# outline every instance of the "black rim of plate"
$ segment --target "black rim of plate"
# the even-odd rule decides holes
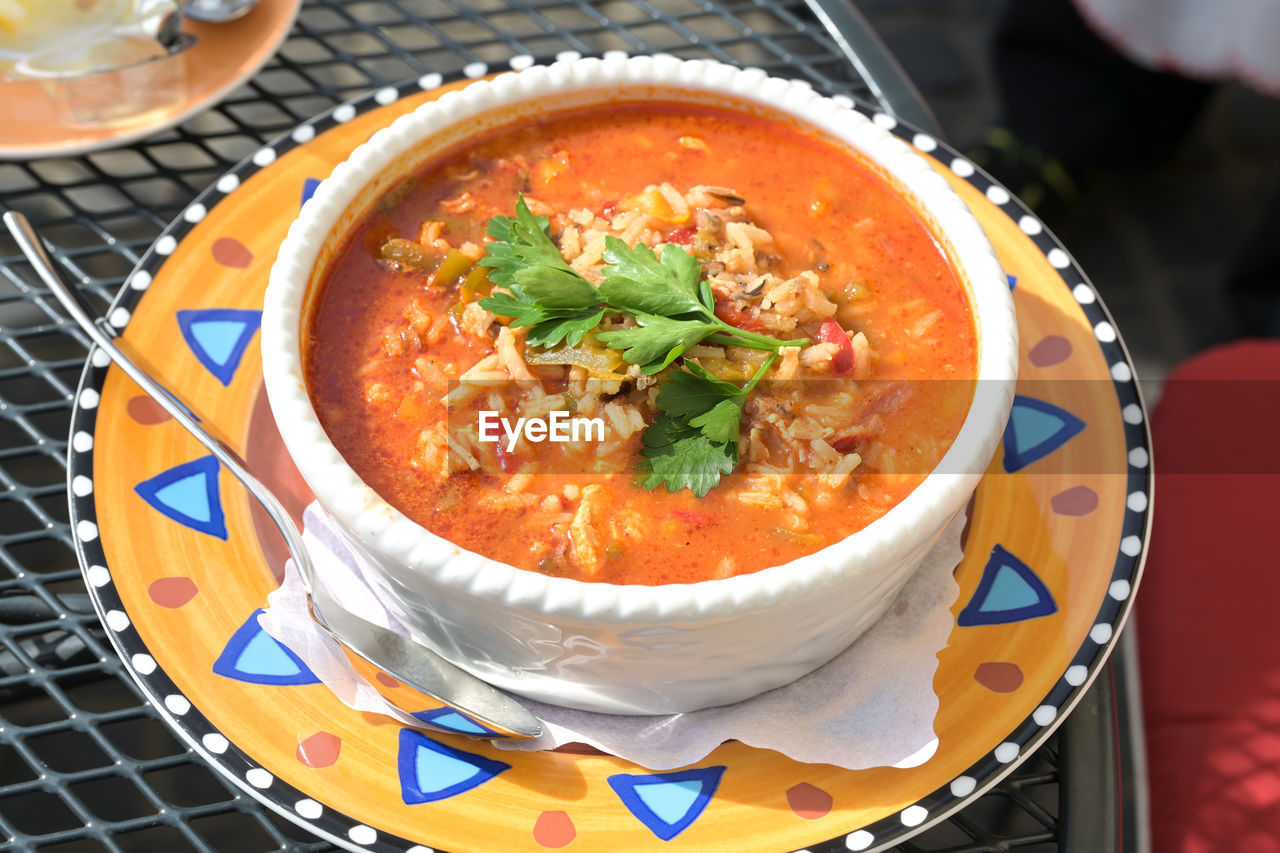
[[[1128,616],[1146,554],[1153,480],[1147,418],[1130,358],[1109,313],[1086,276],[1063,247],[1019,200],[948,145],[876,108],[838,93],[832,99],[860,112],[915,147],[945,163],[1014,220],[1060,274],[1088,320],[1109,367],[1123,417],[1128,460],[1126,491],[1128,496],[1119,547],[1108,590],[1094,620],[1094,627],[1066,669],[1029,717],[956,779],[898,812],[809,847],[815,853],[883,850],[938,823],[993,787],[1041,745],[1076,704],[1102,668]],[[315,834],[348,849],[420,852],[417,843],[363,824],[274,777],[231,742],[177,689],[133,628],[114,585],[97,530],[94,493],[79,494],[69,486],[68,494],[77,555],[95,608],[127,670],[169,725],[206,761],[254,799]],[[477,79],[508,68],[477,62],[452,75],[433,73],[372,92],[326,111],[263,146],[195,198],[148,249],[112,303],[106,317],[121,332],[151,280],[180,241],[211,208],[233,192],[243,180],[272,164],[276,157],[365,112],[461,79]],[[79,476],[92,481],[92,448],[98,397],[111,362],[95,347],[86,362],[76,394],[68,453],[68,485]],[[523,55],[508,60],[515,71],[549,60]],[[577,58],[577,53],[567,53],[553,59]]]

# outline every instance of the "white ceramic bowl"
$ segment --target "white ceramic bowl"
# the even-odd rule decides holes
[[[371,137],[324,181],[291,228],[271,272],[262,327],[262,358],[270,403],[288,451],[319,501],[358,550],[378,565],[381,594],[403,611],[416,634],[450,659],[500,687],[545,702],[611,713],[669,713],[734,702],[792,681],[835,656],[878,619],[950,519],[965,505],[996,448],[1010,411],[1017,363],[1017,329],[1007,281],[979,224],[944,179],[907,145],[859,114],[798,84],[716,63],[661,57],[618,57],[561,62],[479,81],[422,106]],[[467,552],[408,519],[365,485],[328,440],[304,387],[299,332],[314,292],[344,235],[384,190],[423,161],[478,132],[548,111],[637,98],[719,104],[795,118],[878,164],[929,223],[971,295],[979,342],[977,394],[958,436],[939,468],[924,483],[883,517],[837,544],[795,561],[751,574],[687,585],[623,586],[549,577]]]

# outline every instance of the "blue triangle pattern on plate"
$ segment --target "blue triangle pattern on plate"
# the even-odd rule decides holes
[[[1010,274],[1006,276],[1009,287],[1011,291],[1015,289],[1017,285],[1018,278],[1015,276]]]
[[[1008,473],[1015,472],[1055,451],[1085,428],[1085,423],[1065,410],[1038,399],[1017,395],[1014,400],[1011,415],[1003,436],[1004,450],[1003,466]]]
[[[321,182],[320,180],[312,177],[308,177],[304,181],[300,202],[300,206],[305,205],[314,194]]]
[[[319,683],[319,680],[299,657],[264,631],[258,623],[258,618],[264,611],[260,609],[252,614],[230,638],[212,668],[215,674],[245,682],[269,685],[306,685]]]
[[[713,766],[666,773],[644,774],[617,774],[608,777],[607,781],[627,809],[661,840],[669,841],[685,830],[702,814],[714,795],[726,766]]]
[[[425,723],[450,732],[475,736],[494,737],[500,735],[467,716],[451,708],[438,708],[433,710],[418,712],[411,715]]]
[[[135,492],[147,503],[167,517],[195,530],[225,540],[227,536],[224,513],[221,505],[218,482],[219,464],[213,454],[181,464],[136,485]]]
[[[401,730],[399,739],[398,772],[404,804],[412,805],[443,800],[475,788],[511,768],[510,764],[449,746],[413,729],[406,728]]]
[[[1044,582],[1024,563],[998,543],[993,548],[977,588],[969,602],[957,618],[957,625],[964,626],[1005,624],[1048,615],[1057,611],[1057,606]]]
[[[182,310],[177,311],[177,319],[182,336],[197,359],[226,387],[230,384],[248,346],[261,323],[262,311],[218,308],[214,309]]]

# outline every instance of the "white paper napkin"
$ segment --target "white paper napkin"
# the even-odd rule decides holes
[[[494,741],[500,748],[512,750],[550,749],[571,742],[585,743],[653,770],[666,770],[695,763],[728,739],[774,750],[799,761],[860,769],[879,766],[914,767],[930,759],[939,745],[932,726],[939,704],[932,685],[939,651],[945,647],[954,623],[950,610],[959,592],[952,573],[962,557],[960,537],[965,521],[963,513],[952,522],[883,618],[847,650],[813,673],[793,683],[733,705],[674,715],[638,717],[584,712],[517,698],[544,722],[544,735],[531,741]],[[409,726],[418,722],[385,701],[351,666],[333,641],[309,619],[300,581],[290,560],[283,584],[271,594],[259,624],[294,653],[350,708],[384,714]],[[304,513],[304,540],[329,590],[365,619],[406,634],[402,625],[377,598],[364,576],[364,562],[350,550],[314,503]]]

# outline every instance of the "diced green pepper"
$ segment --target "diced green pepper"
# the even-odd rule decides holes
[[[468,272],[473,265],[472,259],[458,249],[450,249],[437,269],[430,284],[435,287],[444,287],[452,284]]]

